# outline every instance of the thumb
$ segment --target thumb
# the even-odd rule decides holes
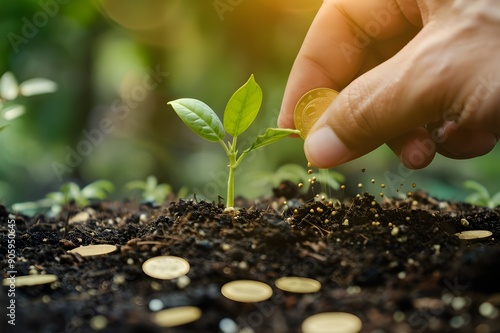
[[[422,100],[414,96],[415,91],[409,92],[405,91],[405,85],[401,83],[407,81],[401,77],[388,76],[388,73],[398,73],[399,65],[393,61],[389,61],[367,72],[355,80],[341,92],[311,130],[305,140],[304,148],[307,159],[314,165],[321,168],[330,168],[352,160],[370,152],[386,142],[401,159],[404,150],[408,155],[408,149],[414,149],[419,146],[417,141],[422,140],[432,142],[430,134],[423,127],[426,123],[439,120],[439,114],[430,108],[427,100],[425,106],[414,101]],[[419,162],[422,166],[427,165],[435,155],[435,145],[426,144],[426,153]]]

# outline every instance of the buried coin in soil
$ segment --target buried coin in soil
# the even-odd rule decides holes
[[[283,277],[275,281],[276,287],[284,291],[295,293],[313,293],[318,292],[321,288],[321,283],[318,281],[313,279],[301,277]]]
[[[238,280],[229,282],[222,286],[221,292],[225,297],[234,301],[242,302],[246,303],[250,303],[263,301],[269,299],[273,293],[272,288],[268,285],[262,282],[251,280]]]
[[[185,275],[189,272],[190,268],[190,264],[184,259],[179,257],[173,256],[158,256],[149,259],[144,262],[142,266],[144,273],[154,278],[160,279],[167,280],[175,279]]]
[[[38,275],[34,275],[18,276],[14,278],[15,282],[14,283],[16,287],[33,286],[47,284],[55,282],[58,280],[58,276],[51,274],[40,274]],[[9,286],[12,282],[10,278],[6,278],[2,280],[4,286]]]
[[[494,234],[490,231],[486,230],[469,230],[467,231],[463,231],[455,234],[459,239],[464,240],[474,240],[485,239],[490,237]]]
[[[83,257],[92,256],[96,256],[111,253],[117,250],[117,248],[115,245],[103,244],[99,244],[97,245],[92,245],[77,247],[67,252],[71,253],[75,253],[80,255]]]
[[[343,312],[325,312],[308,317],[302,324],[302,329],[303,333],[357,333],[361,330],[362,326],[361,320],[356,316],[352,314]]]
[[[195,321],[199,319],[202,315],[202,311],[198,307],[190,306],[181,306],[183,307],[178,307],[162,310],[158,312],[153,315],[153,321],[158,325],[164,327],[173,327],[182,325],[190,323]]]

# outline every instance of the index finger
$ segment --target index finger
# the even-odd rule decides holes
[[[363,1],[341,0],[325,0],[314,20],[309,30],[292,68],[286,88],[278,121],[279,127],[294,128],[293,119],[293,113],[295,105],[302,95],[313,88],[326,87],[340,91],[359,75],[381,62],[396,52],[395,48],[401,47],[408,41],[397,38],[403,32],[407,31],[409,27],[416,28],[407,21],[396,0],[379,0]],[[393,43],[390,39],[396,39]]]

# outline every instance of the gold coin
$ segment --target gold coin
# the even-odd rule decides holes
[[[357,333],[361,330],[362,326],[361,320],[356,316],[349,313],[341,312],[327,312],[314,315],[307,318],[302,324],[302,329],[303,333]]]
[[[154,278],[166,280],[174,279],[187,274],[190,269],[190,264],[184,259],[179,257],[173,256],[158,256],[149,259],[144,262],[142,266],[144,273]]]
[[[34,275],[18,276],[14,278],[7,278],[3,279],[3,285],[8,286],[14,283],[16,287],[31,286],[47,284],[55,282],[58,280],[57,276],[52,274],[42,274],[38,275]]]
[[[114,245],[104,244],[101,244],[97,245],[93,245],[83,246],[73,249],[67,252],[74,253],[76,253],[84,257],[89,256],[96,256],[106,254],[113,252],[117,250],[117,247]]]
[[[464,240],[474,240],[488,238],[492,236],[493,235],[491,231],[483,230],[468,230],[470,231],[465,231],[458,233],[455,234],[459,239]]]
[[[305,139],[310,130],[316,122],[338,95],[339,93],[333,89],[325,88],[316,88],[303,95],[299,100],[294,111],[294,127],[300,131],[300,136]]]
[[[221,293],[227,298],[231,300],[240,302],[249,303],[258,302],[266,300],[270,298],[273,293],[272,288],[268,285],[262,282],[251,280],[237,280],[224,284],[221,289]]]
[[[321,288],[321,283],[318,281],[313,279],[302,277],[282,277],[275,281],[276,287],[284,291],[296,293],[313,293],[318,292]]]
[[[181,306],[183,307],[178,307],[162,310],[158,312],[153,315],[153,320],[158,326],[165,327],[173,327],[182,325],[190,323],[195,321],[199,319],[202,315],[202,311],[198,307],[190,306]]]

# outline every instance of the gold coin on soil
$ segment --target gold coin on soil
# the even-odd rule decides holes
[[[314,315],[307,318],[302,324],[302,329],[303,333],[357,333],[361,330],[362,326],[361,320],[356,316],[352,314],[343,312],[327,312]]]
[[[316,88],[303,95],[299,100],[295,108],[293,117],[295,128],[300,131],[300,135],[304,140],[309,132],[309,131],[320,117],[326,110],[328,107],[339,94],[337,91],[327,88]]]
[[[182,325],[190,323],[195,321],[199,319],[202,315],[202,311],[198,307],[190,306],[181,306],[183,307],[178,307],[162,310],[154,314],[153,315],[153,320],[158,326],[165,327],[173,327]]]
[[[283,277],[276,280],[275,283],[276,287],[284,291],[295,293],[313,293],[318,292],[321,288],[321,283],[318,281],[313,279],[302,277]]]
[[[455,234],[459,239],[464,240],[475,240],[488,238],[492,236],[493,235],[491,231],[483,230],[468,230],[470,231],[465,231],[458,233]]]
[[[159,256],[148,259],[144,262],[142,266],[144,273],[154,278],[166,280],[174,279],[187,274],[190,269],[190,265],[185,259],[175,256]]]
[[[38,274],[40,275],[35,275],[17,276],[13,279],[7,278],[3,279],[3,286],[9,286],[13,281],[15,285],[17,287],[29,286],[33,286],[47,284],[55,282],[58,280],[57,276],[52,274]]]
[[[98,245],[93,245],[83,246],[76,248],[73,249],[67,252],[74,253],[76,253],[84,257],[91,256],[96,256],[111,253],[117,250],[117,248],[115,245],[103,244],[96,244]]]
[[[235,301],[247,303],[260,302],[269,299],[273,293],[272,288],[268,285],[262,282],[251,280],[237,280],[235,281],[229,282],[222,286],[221,291],[224,296],[229,299]]]

